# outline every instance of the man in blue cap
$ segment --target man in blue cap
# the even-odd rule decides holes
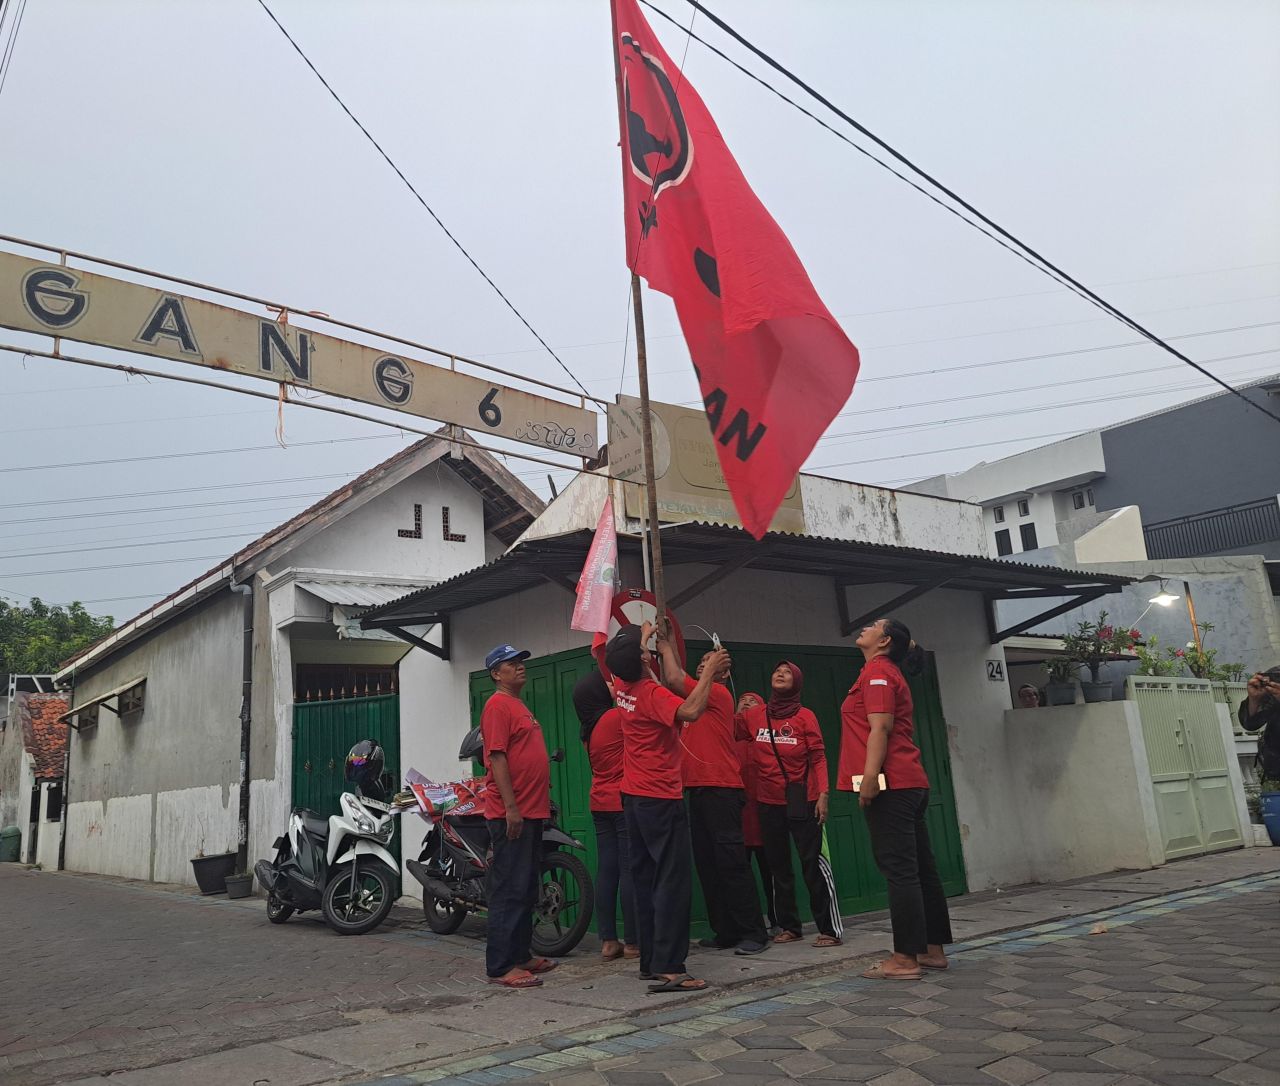
[[[549,758],[539,723],[520,697],[526,681],[525,661],[531,654],[504,643],[489,651],[484,662],[497,688],[482,710],[481,732],[488,773],[484,814],[487,820],[493,855],[487,878],[488,927],[486,969],[490,982],[512,988],[528,988],[542,985],[540,974],[555,968],[556,963],[532,954],[532,914],[538,895],[543,820],[550,816]]]

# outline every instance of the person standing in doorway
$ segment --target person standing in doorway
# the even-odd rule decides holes
[[[735,706],[727,685],[732,663],[726,655],[720,669],[714,674],[707,709],[696,723],[685,723],[682,729],[682,765],[694,863],[703,891],[712,936],[699,942],[702,947],[721,950],[733,948],[738,955],[754,955],[766,950],[768,943],[743,836],[744,787],[735,747]],[[664,685],[683,699],[696,687],[667,640],[660,652]],[[704,654],[696,672],[701,680],[713,653]]]
[[[944,948],[952,939],[948,908],[925,822],[930,786],[913,735],[913,701],[904,674],[919,674],[925,657],[904,623],[885,617],[863,628],[855,643],[866,661],[842,706],[842,737],[837,788],[857,792],[868,825],[874,859],[887,884],[893,939],[893,956],[861,974],[870,979],[912,979],[921,977],[924,969],[942,970],[949,967]]]
[[[823,738],[816,716],[801,704],[803,673],[795,663],[783,660],[775,667],[770,680],[771,693],[767,703],[748,706],[742,698],[743,724],[753,739],[753,761],[756,772],[759,817],[764,851],[773,879],[774,906],[780,931],[772,941],[785,944],[802,939],[802,923],[796,902],[791,844],[797,850],[818,934],[812,945],[825,948],[841,945],[843,931],[833,873],[825,848],[824,828],[828,812],[829,778]]]
[[[543,824],[550,814],[550,764],[540,725],[521,698],[526,679],[525,661],[531,654],[504,643],[489,652],[484,663],[497,687],[482,711],[480,727],[488,773],[484,810],[493,854],[485,882],[488,911],[486,970],[490,982],[517,989],[541,986],[541,974],[555,968],[556,962],[532,955],[532,912],[537,900]]]
[[[621,718],[608,683],[598,670],[593,670],[577,682],[572,695],[592,773],[589,801],[597,843],[596,913],[597,933],[601,941],[601,956],[604,961],[639,958],[629,840],[621,797],[623,757]],[[617,918],[620,903],[622,912],[624,942],[618,941]]]
[[[623,751],[622,794],[631,850],[642,978],[660,981],[649,989],[653,993],[702,990],[708,985],[686,973],[691,901],[691,870],[689,833],[681,770],[680,725],[700,719],[709,701],[714,675],[727,661],[727,653],[716,651],[689,695],[683,700],[652,678],[647,644],[652,628],[647,622],[643,627],[624,626],[607,645],[605,662],[615,681],[615,697],[622,717]],[[673,651],[661,641],[660,652]]]

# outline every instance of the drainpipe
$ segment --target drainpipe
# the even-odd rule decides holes
[[[242,669],[242,703],[240,713],[240,753],[238,839],[236,873],[248,872],[249,815],[250,809],[250,782],[249,769],[251,730],[251,704],[253,679],[254,594],[253,583],[251,578],[247,584],[231,584],[231,592],[243,594],[244,606],[243,658]]]
[[[71,735],[79,733],[71,725],[72,718],[68,715],[67,747],[64,759],[64,773],[62,783],[62,808],[59,829],[59,844],[57,866],[57,871],[64,871],[69,807],[69,778],[72,744]],[[68,714],[75,706],[75,684],[76,672],[73,666],[70,678],[70,685],[68,697]]]

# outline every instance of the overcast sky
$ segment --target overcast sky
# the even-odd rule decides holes
[[[719,0],[714,9],[864,123],[1093,288],[1165,336],[1214,333],[1176,341],[1189,354],[1219,373],[1237,381],[1280,370],[1280,6],[1273,2],[1065,2]],[[0,231],[322,311],[558,383],[569,380],[467,263],[321,87],[254,0],[41,0],[28,4],[0,101]],[[1210,392],[1214,386],[1152,346],[972,368],[974,364],[1130,342],[1134,335],[986,240],[693,42],[685,64],[752,185],[795,245],[822,297],[862,352],[863,371],[850,401],[810,459],[808,471],[890,485],[952,470]],[[446,223],[595,396],[635,390],[633,357],[624,350],[628,311],[608,7],[605,0],[270,1],[277,15]],[[0,596],[72,601],[124,619],[400,446],[396,431],[294,407],[285,414],[286,449],[275,447],[275,407],[266,401],[1,353],[0,382]],[[654,398],[692,402],[697,388],[669,301],[646,294]],[[762,70],[702,16],[692,27],[757,72]],[[546,495],[546,468],[512,459],[510,467]],[[685,34],[652,15],[668,51],[683,56]],[[659,1],[686,28],[694,10],[679,0]],[[0,330],[0,342],[47,347],[47,342]],[[146,366],[198,375],[200,370],[148,360]],[[83,464],[215,450],[214,454]]]

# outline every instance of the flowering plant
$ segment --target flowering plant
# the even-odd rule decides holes
[[[1140,661],[1139,674],[1151,676],[1169,676],[1175,674],[1180,664],[1180,657],[1174,653],[1182,654],[1183,650],[1166,649],[1162,652],[1159,646],[1159,638],[1155,635],[1151,635],[1146,638],[1145,645],[1135,643],[1134,650]]]
[[[1140,639],[1140,632],[1135,629],[1118,628],[1107,622],[1107,612],[1102,611],[1095,623],[1084,619],[1077,624],[1077,629],[1064,638],[1064,649],[1069,659],[1078,666],[1088,667],[1092,682],[1098,682],[1101,664],[1133,649],[1135,641]]]

